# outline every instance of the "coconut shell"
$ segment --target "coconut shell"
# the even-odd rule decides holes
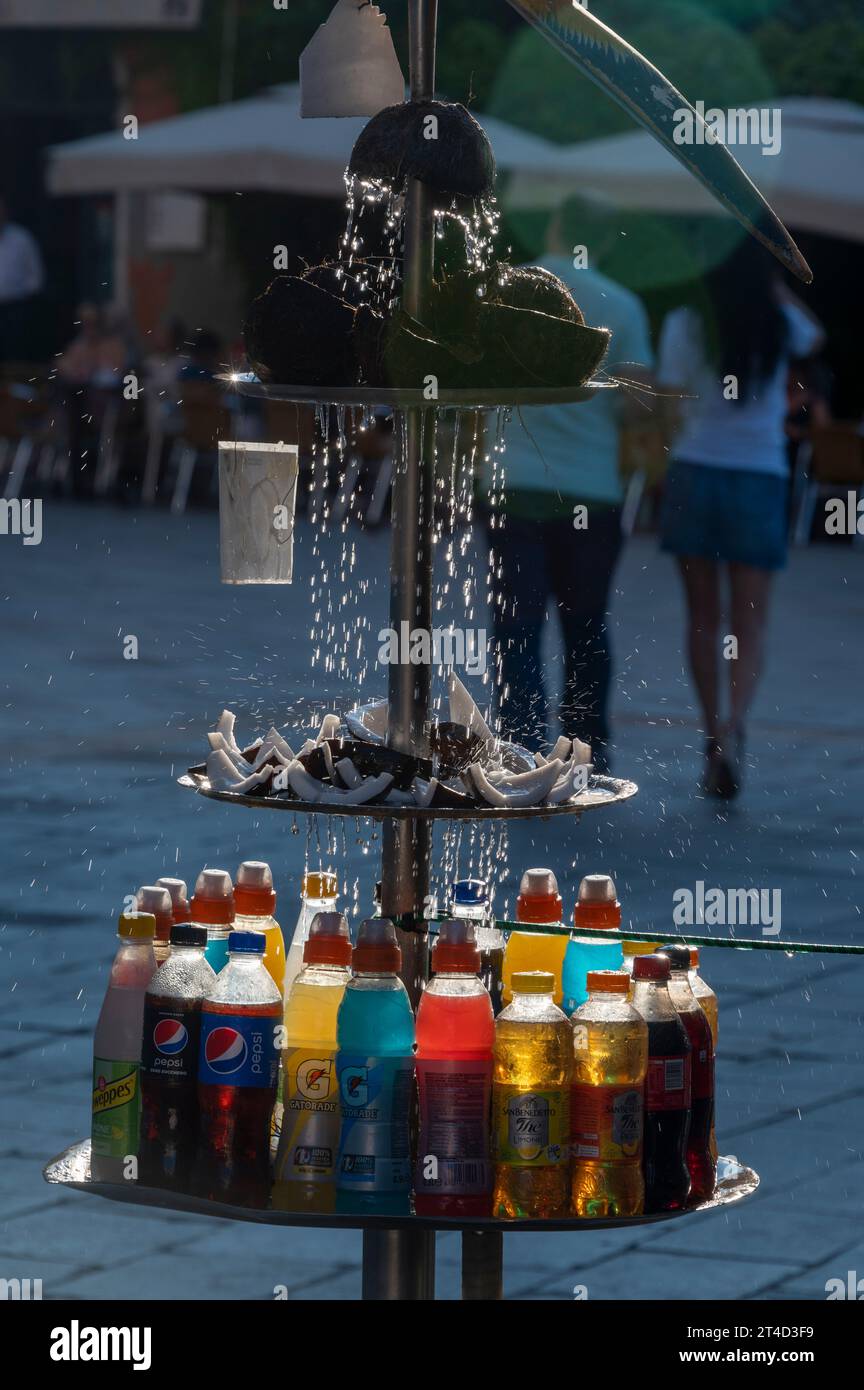
[[[343,300],[310,280],[294,276],[276,277],[264,294],[253,301],[244,328],[244,339],[249,362],[263,382],[318,386],[345,385],[354,381],[351,337],[356,309]]]
[[[506,305],[515,308],[532,310],[584,325],[584,317],[569,288],[560,278],[547,269],[537,266],[513,268],[502,262],[495,266],[486,297],[488,301]]]
[[[410,178],[416,178],[444,194],[453,194],[476,198],[490,195],[494,187],[495,165],[491,146],[484,130],[462,104],[436,101],[403,103],[385,108],[371,119],[356,141],[349,164],[349,173],[398,187]],[[429,138],[428,132],[434,129],[430,117],[438,124],[436,138]]]
[[[611,337],[609,329],[591,327],[528,309],[515,308],[497,303],[480,305],[480,339],[485,351],[479,368],[472,368],[472,383],[493,384],[502,388],[575,388],[588,381],[604,357]]]

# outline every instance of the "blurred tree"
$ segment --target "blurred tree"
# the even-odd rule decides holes
[[[785,10],[782,17],[773,19],[754,31],[753,36],[764,62],[773,74],[778,91],[785,95],[813,95],[839,98],[864,104],[864,26],[860,4],[837,3],[822,5],[806,0],[797,0],[796,8]]]

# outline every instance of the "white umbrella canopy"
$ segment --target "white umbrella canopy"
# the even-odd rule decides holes
[[[818,98],[788,98],[773,102],[754,103],[753,109],[780,111],[780,123],[773,126],[775,138],[779,130],[779,150],[769,155],[759,144],[730,144],[731,151],[785,224],[800,230],[864,242],[864,108],[846,101]],[[724,210],[688,172],[646,132],[632,132],[561,148],[555,178],[549,181],[541,171],[517,171],[508,186],[505,205],[511,209],[552,208],[571,195],[600,199],[627,210],[724,216]]]
[[[366,122],[365,118],[301,119],[299,83],[271,88],[257,97],[140,126],[137,140],[126,139],[120,131],[50,147],[47,180],[51,193],[76,195],[172,189],[209,192],[254,190],[340,197],[344,194],[343,175],[353,144]],[[561,151],[548,142],[493,118],[477,116],[491,140],[499,170],[510,175],[520,169],[534,169],[553,177]]]

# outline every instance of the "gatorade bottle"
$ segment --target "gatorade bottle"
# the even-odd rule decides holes
[[[148,1186],[166,1187],[185,1192],[192,1192],[199,1123],[197,1083],[202,1001],[217,979],[204,954],[207,943],[207,928],[182,922],[171,928],[171,956],[152,978],[145,997],[141,1071],[142,1114],[139,1159],[139,1181]]]
[[[717,995],[704,980],[699,972],[699,949],[691,946],[689,979],[694,994],[707,1016],[712,1035],[712,1041],[716,1063],[719,1027],[719,1008]],[[718,1154],[716,1136],[716,1089],[715,1091],[715,1112],[711,1135],[711,1153],[716,1165]]]
[[[681,1209],[686,1205],[690,1188],[690,1175],[687,1163],[687,1151],[690,1122],[692,1048],[683,1024],[669,996],[670,965],[667,956],[656,954],[637,958],[634,963],[634,991],[633,1006],[646,1022],[648,1029],[648,1065],[645,1090],[643,1165],[646,1213]]]
[[[716,1160],[710,1148],[714,1124],[715,1066],[712,1034],[707,1015],[694,994],[689,981],[690,948],[682,943],[664,946],[661,953],[670,959],[671,971],[669,996],[685,1027],[692,1049],[692,1091],[691,1118],[687,1151],[687,1163],[691,1178],[690,1205],[706,1201],[713,1195],[716,1179]]]
[[[271,870],[268,864],[258,861],[244,861],[238,869],[234,889],[235,913],[234,930],[255,930],[264,933],[266,942],[264,956],[264,964],[279,989],[283,993],[285,970],[285,948],[281,929],[274,916],[276,901]]]
[[[514,997],[495,1022],[492,1118],[494,1161],[493,1215],[500,1217],[559,1218],[569,1215],[570,1197],[569,1162],[569,1111],[573,1064],[573,1037],[568,1018],[554,1003],[554,978],[551,972],[517,972],[512,978]]]
[[[214,971],[219,974],[228,961],[228,938],[234,919],[235,907],[231,877],[226,870],[205,868],[198,877],[190,906],[192,923],[207,927],[208,940],[205,955]]]
[[[638,956],[654,954],[660,949],[661,942],[625,941],[621,942],[622,950],[622,964],[620,968],[627,973],[630,980],[629,996],[632,1001],[633,985],[632,979],[633,973],[633,963]]]
[[[167,959],[170,953],[170,931],[174,923],[172,903],[170,895],[166,889],[157,885],[146,885],[139,888],[136,895],[136,911],[154,916],[155,925],[155,936],[153,946],[157,967]]]
[[[627,1001],[630,979],[625,972],[593,971],[587,976],[588,1000],[573,1014],[574,1067],[571,1097],[572,1214],[585,1218],[636,1216],[643,1211],[644,1183],[642,1172],[643,1098],[649,1038],[645,1021]]]
[[[465,879],[454,882],[451,887],[451,912],[453,919],[465,919],[474,922],[476,945],[480,952],[481,962],[479,976],[490,996],[493,1012],[497,1016],[503,1007],[503,968],[505,944],[504,935],[495,923],[491,913],[491,896],[486,881],[474,879]]]
[[[340,1122],[336,1076],[337,1014],[350,974],[352,951],[347,920],[341,913],[316,913],[304,951],[304,967],[296,978],[285,1003],[282,1063],[284,1109],[271,1204],[277,1209],[329,1213],[335,1209],[335,1184]]]
[[[622,962],[621,941],[616,937],[608,942],[596,937],[579,937],[578,932],[579,927],[614,929],[621,926],[621,909],[613,879],[606,874],[592,874],[584,877],[580,884],[574,911],[574,924],[577,934],[572,935],[567,943],[563,972],[563,1008],[569,1016],[588,999],[587,977],[588,971],[619,970]]]
[[[338,1049],[337,1060],[341,1121],[336,1212],[359,1212],[392,1215],[408,1215],[411,1180],[409,1121],[413,1089],[414,1018],[407,992],[397,973],[402,963],[393,923],[387,918],[371,918],[361,924],[353,956],[352,973],[338,1011],[337,1026]]]
[[[199,1177],[202,1196],[232,1204],[261,1208],[267,1205],[270,1187],[270,1119],[275,1099],[278,1062],[275,1031],[281,1024],[283,999],[263,963],[265,937],[256,931],[231,931],[228,941],[228,961],[202,1003],[198,1091],[200,1112]]]
[[[140,1062],[145,991],[157,968],[153,948],[155,922],[152,914],[133,912],[120,915],[117,932],[120,943],[111,968],[110,978],[97,1023],[94,1041],[91,1144],[91,1176],[95,1181],[116,1182],[135,1179],[134,1167],[126,1161],[138,1155],[140,1118]]]
[[[482,966],[474,922],[465,918],[442,922],[431,958],[433,977],[420,998],[416,1028],[417,1048],[416,1063],[420,1116],[415,1182],[415,1210],[418,1215],[463,1217],[490,1216],[492,1181],[489,1142],[493,1049],[495,1037],[494,1015],[489,994],[478,973]]]
[[[505,951],[503,969],[503,1003],[508,1005],[513,997],[513,976],[518,972],[548,971],[553,974],[555,1003],[560,1005],[562,998],[562,971],[567,942],[566,934],[553,935],[516,931],[510,934]],[[561,924],[563,907],[555,875],[550,869],[528,869],[523,875],[516,907],[517,922]]]
[[[157,880],[157,886],[167,888],[172,902],[173,919],[175,924],[191,921],[191,911],[187,896],[187,885],[183,879],[169,877],[162,877]]]
[[[304,959],[303,953],[312,920],[317,913],[335,911],[338,894],[338,881],[335,872],[329,870],[320,872],[307,872],[303,877],[300,913],[291,940],[284,973],[283,989],[286,998],[296,977],[303,967]]]

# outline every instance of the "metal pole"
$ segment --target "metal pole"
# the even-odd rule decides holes
[[[492,1230],[467,1230],[462,1233],[462,1301],[491,1301],[503,1299],[503,1232]]]
[[[425,1301],[434,1299],[435,1255],[434,1233],[424,1230],[366,1229],[363,1234],[363,1258],[362,1297],[364,1301]]]

